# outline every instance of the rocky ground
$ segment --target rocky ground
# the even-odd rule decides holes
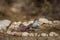
[[[0,34],[0,40],[60,40],[60,36],[56,36],[50,37],[51,36],[45,37],[41,37],[43,36],[37,37],[38,36],[30,37],[23,37],[13,36],[1,33]],[[60,27],[59,23],[58,25],[55,25],[55,24],[51,26],[52,25],[46,25],[48,24],[44,25],[44,28],[42,29],[40,29],[36,32],[39,33],[44,32],[48,33],[52,31],[56,32],[56,33],[60,34],[59,29],[60,31],[59,27],[60,29],[59,25]],[[46,26],[46,27],[45,28],[45,26]]]
[[[56,37],[19,37],[15,36],[7,35],[0,34],[0,40],[60,40],[60,36]],[[13,38],[12,39],[12,37],[13,37]]]

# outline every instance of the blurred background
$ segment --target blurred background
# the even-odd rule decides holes
[[[60,0],[0,0],[0,20],[4,19],[8,19],[14,21],[24,20],[28,20],[36,18],[45,17],[51,20],[60,20]]]

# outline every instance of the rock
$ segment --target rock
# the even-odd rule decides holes
[[[60,35],[54,32],[50,32],[49,35],[50,36],[58,36]]]
[[[11,32],[9,29],[6,33],[10,35],[15,35],[16,32]]]
[[[28,24],[31,24],[35,21],[29,21]]]
[[[28,26],[28,23],[27,22],[23,22],[24,26]]]
[[[4,31],[2,30],[0,30],[0,33],[4,33]]]
[[[4,20],[1,22],[3,25],[4,26],[10,26],[8,25],[12,22],[9,20]]]
[[[53,24],[53,22],[51,21],[49,21],[48,24]]]
[[[56,23],[60,24],[60,21],[58,20],[54,20],[53,23],[55,23],[58,24]]]
[[[18,36],[22,36],[22,32],[15,32],[14,35]]]
[[[3,30],[1,29],[6,30],[6,28],[10,25],[11,21],[9,20],[3,20],[1,21],[0,22],[0,30]]]
[[[21,22],[14,22],[10,25],[9,29],[18,30],[19,26]]]
[[[28,32],[24,32],[23,31],[22,36],[28,36],[29,33]]]
[[[34,36],[34,33],[29,33],[29,36]]]
[[[39,21],[43,23],[48,23],[49,22],[48,19],[44,18],[39,18]]]
[[[20,21],[18,21],[17,23],[18,27],[22,22]]]
[[[44,37],[48,37],[48,34],[46,33],[41,33],[41,36]]]

